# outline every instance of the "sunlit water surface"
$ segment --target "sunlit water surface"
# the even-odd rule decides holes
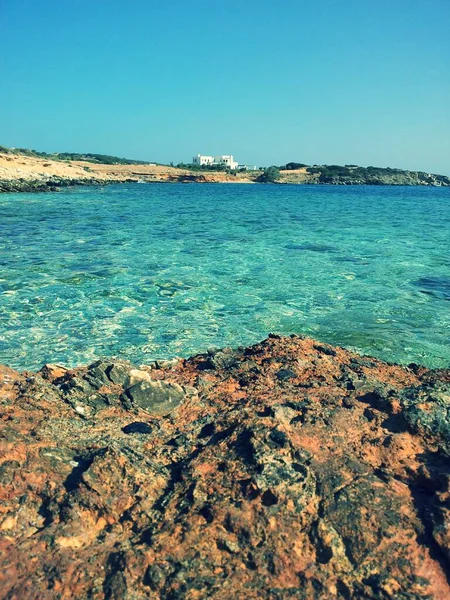
[[[450,188],[235,185],[132,184],[99,188],[83,188],[47,194],[0,194],[0,362],[19,369],[38,368],[48,361],[74,366],[102,356],[115,356],[142,363],[158,357],[186,356],[216,347],[256,343],[270,332],[308,334],[322,340],[399,363],[416,362],[435,367],[450,365]]]

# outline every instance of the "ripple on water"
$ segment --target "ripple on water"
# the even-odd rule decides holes
[[[0,362],[19,368],[38,368],[47,361],[78,365],[102,356],[118,356],[140,363],[160,357],[185,356],[215,347],[255,343],[272,331],[283,334],[304,333],[389,360],[439,366],[450,365],[450,300],[450,190],[444,188],[338,187],[204,185],[195,186],[150,184],[64,190],[56,194],[0,195]]]

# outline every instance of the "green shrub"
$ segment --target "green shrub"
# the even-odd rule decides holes
[[[290,162],[285,165],[281,167],[280,168],[280,169],[285,170],[295,170],[307,167],[307,165],[303,163],[294,162]]]
[[[264,169],[263,173],[256,180],[262,183],[275,183],[280,177],[280,171],[278,167],[274,166],[270,166],[270,167]]]

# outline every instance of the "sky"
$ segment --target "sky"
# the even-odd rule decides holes
[[[277,3],[267,0],[214,1],[145,0],[0,0],[0,145],[48,151],[95,152],[158,162],[190,162],[194,154],[233,154],[239,162],[265,166],[293,161],[311,164],[354,164],[416,169],[450,175],[450,0],[287,0]]]

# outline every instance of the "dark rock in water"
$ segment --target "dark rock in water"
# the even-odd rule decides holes
[[[364,258],[351,256],[337,256],[333,258],[334,261],[339,262],[358,264],[365,265],[370,264],[370,260]]]
[[[334,253],[338,251],[335,247],[326,245],[309,243],[303,244],[289,244],[285,246],[286,249],[291,250],[308,251],[312,252],[327,253]]]
[[[149,434],[153,432],[153,430],[151,426],[144,422],[134,422],[129,424],[122,428],[122,431],[127,434]]]
[[[247,349],[215,351],[168,365],[162,363],[137,370],[123,361],[103,360],[71,371],[51,366],[36,374],[21,374],[0,365],[0,440],[0,596],[19,600],[51,600],[58,598],[189,600],[244,598],[251,600],[332,600],[412,600],[449,598],[450,546],[450,371],[392,365],[298,336],[287,338],[275,335]]]
[[[413,282],[414,285],[419,288],[422,293],[430,295],[446,300],[450,300],[450,277],[442,276],[436,276],[432,277],[427,277],[421,278]]]

